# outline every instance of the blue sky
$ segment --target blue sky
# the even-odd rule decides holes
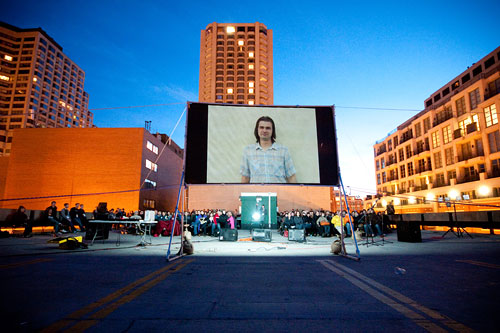
[[[100,127],[143,127],[145,120],[152,120],[152,130],[170,134],[187,100],[197,100],[198,90],[200,31],[210,22],[262,22],[273,31],[274,65],[274,103],[278,105],[336,105],[339,155],[344,184],[355,194],[363,195],[375,189],[372,145],[417,112],[341,108],[346,107],[396,108],[421,110],[425,99],[442,86],[497,47],[500,41],[497,25],[500,1],[419,1],[414,4],[397,1],[189,1],[38,1],[26,0],[3,3],[0,20],[24,28],[41,27],[63,47],[65,53],[86,72],[85,90],[90,94],[90,109],[155,104],[171,104],[164,106],[94,111],[94,123]],[[183,147],[184,129],[179,127],[172,137]]]

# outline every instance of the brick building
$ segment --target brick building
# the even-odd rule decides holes
[[[65,201],[72,206],[77,202],[85,204],[87,211],[92,211],[99,202],[108,202],[108,208],[124,208],[128,210],[146,209],[173,210],[175,207],[182,168],[183,151],[173,142],[168,142],[166,135],[154,135],[142,128],[47,128],[43,129],[14,129],[13,134],[12,150],[9,157],[0,157],[0,178],[1,208],[17,208],[20,204],[30,209],[45,209],[53,199],[57,202],[60,208]]]

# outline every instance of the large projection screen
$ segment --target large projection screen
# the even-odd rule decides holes
[[[259,184],[322,185],[335,186],[339,185],[337,149],[333,106],[263,106],[229,105],[198,103],[188,103],[185,151],[185,183],[190,184],[235,184],[248,183]],[[272,141],[265,141],[274,132]],[[267,128],[268,134],[259,131]]]

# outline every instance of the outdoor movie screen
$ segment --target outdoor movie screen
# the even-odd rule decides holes
[[[243,183],[262,184],[294,184],[339,186],[337,145],[334,112],[333,106],[258,106],[197,103],[188,103],[185,150],[185,184],[239,184]]]

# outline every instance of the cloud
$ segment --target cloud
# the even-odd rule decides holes
[[[182,88],[177,86],[171,85],[163,85],[161,86],[154,86],[153,88],[155,93],[158,94],[166,94],[172,98],[181,102],[192,101],[196,101],[198,100],[198,96],[194,92],[185,90]]]

